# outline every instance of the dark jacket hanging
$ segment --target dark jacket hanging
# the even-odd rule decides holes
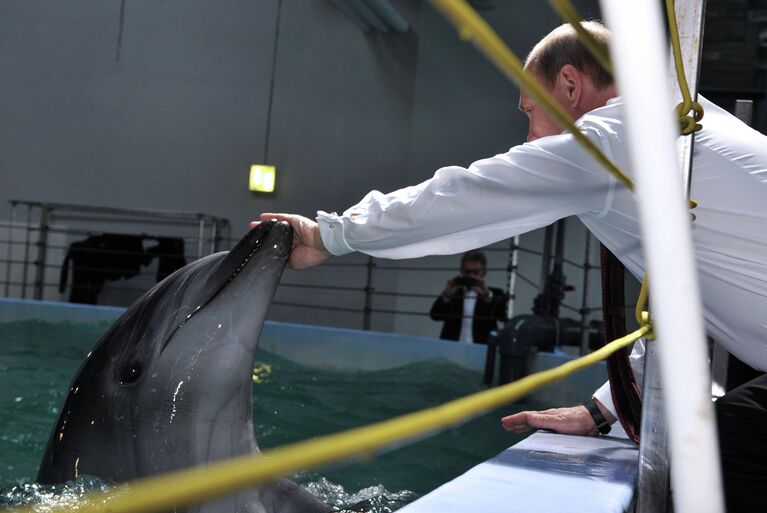
[[[85,239],[71,244],[61,268],[59,291],[63,293],[66,289],[70,263],[72,267],[72,285],[68,301],[76,303],[97,304],[99,295],[106,280],[115,280],[132,277],[140,273],[141,267],[149,264],[154,255],[147,252],[142,245],[146,238],[156,239],[142,235],[114,234],[108,234],[92,235]],[[178,254],[168,250],[161,272],[171,274],[173,266],[179,264]],[[182,240],[180,261],[183,261],[183,242]],[[172,246],[177,250],[178,246],[173,238]]]

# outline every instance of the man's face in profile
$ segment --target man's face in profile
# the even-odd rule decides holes
[[[519,108],[528,118],[528,127],[527,142],[531,142],[543,137],[560,134],[562,130],[541,107],[528,96],[525,92],[520,92]],[[556,94],[556,90],[547,88],[548,92],[551,93],[555,100],[561,103],[561,101]]]

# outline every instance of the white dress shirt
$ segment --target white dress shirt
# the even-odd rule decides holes
[[[474,312],[478,295],[476,291],[472,289],[469,289],[464,291],[463,302],[463,309],[461,323],[461,328],[459,338],[459,342],[471,344],[474,342],[473,337],[473,324]]]
[[[410,258],[428,255],[460,253],[548,225],[559,219],[576,214],[591,232],[621,260],[631,274],[641,279],[645,272],[635,196],[609,175],[567,133],[512,147],[508,152],[475,162],[467,169],[455,166],[441,168],[430,180],[385,195],[375,190],[340,215],[317,212],[322,239],[329,252],[338,255],[354,251],[385,258]],[[701,98],[705,111],[703,130],[695,135],[691,195],[698,203],[693,233],[707,332],[729,351],[752,366],[767,372],[767,138],[715,105]],[[613,98],[605,106],[585,114],[576,123],[629,177],[637,173],[629,165],[621,98]],[[604,387],[594,395],[614,413],[609,387]],[[642,345],[638,344],[632,362],[640,373]]]

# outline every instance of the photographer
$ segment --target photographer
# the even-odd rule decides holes
[[[486,257],[482,252],[472,251],[464,254],[461,260],[460,275],[448,280],[444,290],[434,303],[430,312],[431,318],[436,321],[445,321],[439,338],[468,343],[487,343],[488,333],[497,328],[497,321],[505,319],[505,295],[501,289],[487,287],[484,280],[486,273]]]

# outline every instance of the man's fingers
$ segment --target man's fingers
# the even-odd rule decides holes
[[[533,412],[527,411],[504,417],[501,419],[502,425],[505,430],[517,433],[527,431],[535,427],[530,424],[529,417]]]
[[[251,222],[251,227],[257,226],[261,223],[273,220],[289,223],[293,229],[293,250],[287,265],[296,270],[317,266],[332,256],[323,245],[321,238],[318,224],[313,220],[299,215],[293,214],[267,212],[259,215],[259,219]]]
[[[306,236],[306,229],[305,222],[306,218],[294,214],[278,213],[263,213],[259,215],[260,222],[264,222],[274,220],[287,222],[293,228],[294,234],[294,246],[300,243],[304,243]]]
[[[562,422],[560,417],[542,412],[529,412],[528,420],[529,425],[537,429],[547,429],[555,431],[559,431],[562,427]]]
[[[518,433],[532,429],[546,429],[565,434],[586,435],[595,434],[596,430],[593,421],[585,407],[580,406],[565,408],[557,408],[540,411],[527,411],[504,417],[502,422],[504,429]]]
[[[290,214],[282,213],[263,213],[259,215],[260,221],[268,221],[274,219],[281,221],[286,221],[292,224],[291,221],[294,216]]]
[[[561,417],[551,410],[544,411],[526,411],[505,417],[501,419],[504,429],[516,432],[520,432],[535,429],[548,429],[556,431],[558,427],[561,427],[562,421]]]
[[[286,221],[290,223],[293,216],[289,214],[275,213],[260,213],[259,216],[259,220],[255,220],[250,222],[250,228],[255,228],[263,222],[269,221],[273,219],[280,221]]]

